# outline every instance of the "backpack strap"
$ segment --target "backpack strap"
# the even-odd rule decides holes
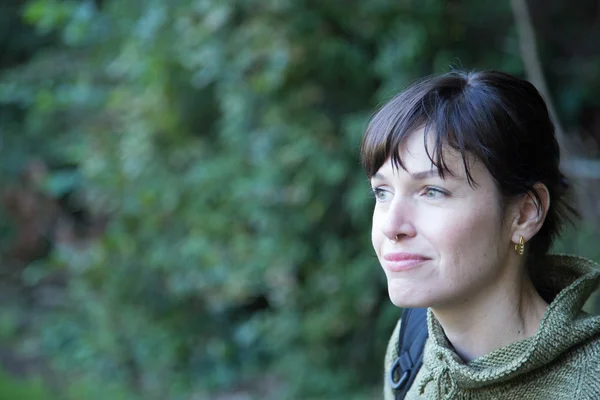
[[[397,347],[398,355],[391,367],[389,377],[392,389],[394,390],[396,400],[402,400],[412,385],[417,374],[422,364],[423,352],[424,346],[428,337],[427,322],[427,308],[405,308],[402,313],[401,320],[401,324]]]

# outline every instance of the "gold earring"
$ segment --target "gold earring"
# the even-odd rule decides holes
[[[522,235],[520,235],[520,237],[519,244],[516,244],[515,246],[515,250],[518,255],[521,256],[524,254],[525,244],[524,239]]]

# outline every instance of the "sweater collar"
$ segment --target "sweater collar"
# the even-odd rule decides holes
[[[600,317],[589,315],[582,311],[582,307],[591,294],[597,289],[600,281],[600,266],[585,258],[565,255],[552,255],[546,257],[543,264],[547,267],[542,283],[547,290],[556,294],[543,317],[535,335],[520,341],[516,342],[473,360],[466,364],[457,355],[448,341],[440,324],[430,310],[428,314],[428,326],[430,339],[427,343],[424,355],[424,361],[430,376],[421,382],[423,387],[435,380],[439,392],[443,393],[445,398],[451,398],[458,388],[477,388],[504,381],[533,370],[540,368],[556,359],[571,348],[599,334],[600,330]]]

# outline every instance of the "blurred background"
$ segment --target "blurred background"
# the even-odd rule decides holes
[[[362,133],[372,110],[416,78],[457,68],[502,70],[532,80],[551,104],[564,154],[563,166],[576,190],[582,222],[555,245],[555,251],[576,253],[600,261],[600,2],[596,0],[444,0],[1,0],[0,17],[0,399],[61,400],[126,400],[381,399],[384,347],[401,312],[389,303],[384,277],[370,245],[370,217],[373,201],[357,155]]]

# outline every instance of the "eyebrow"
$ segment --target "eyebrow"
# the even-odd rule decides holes
[[[414,180],[423,180],[432,177],[440,177],[438,170],[431,169],[433,170],[430,170],[422,171],[414,173],[409,173],[410,177]],[[375,173],[372,178],[372,179],[376,179],[383,180],[385,179],[383,175],[379,173]]]

